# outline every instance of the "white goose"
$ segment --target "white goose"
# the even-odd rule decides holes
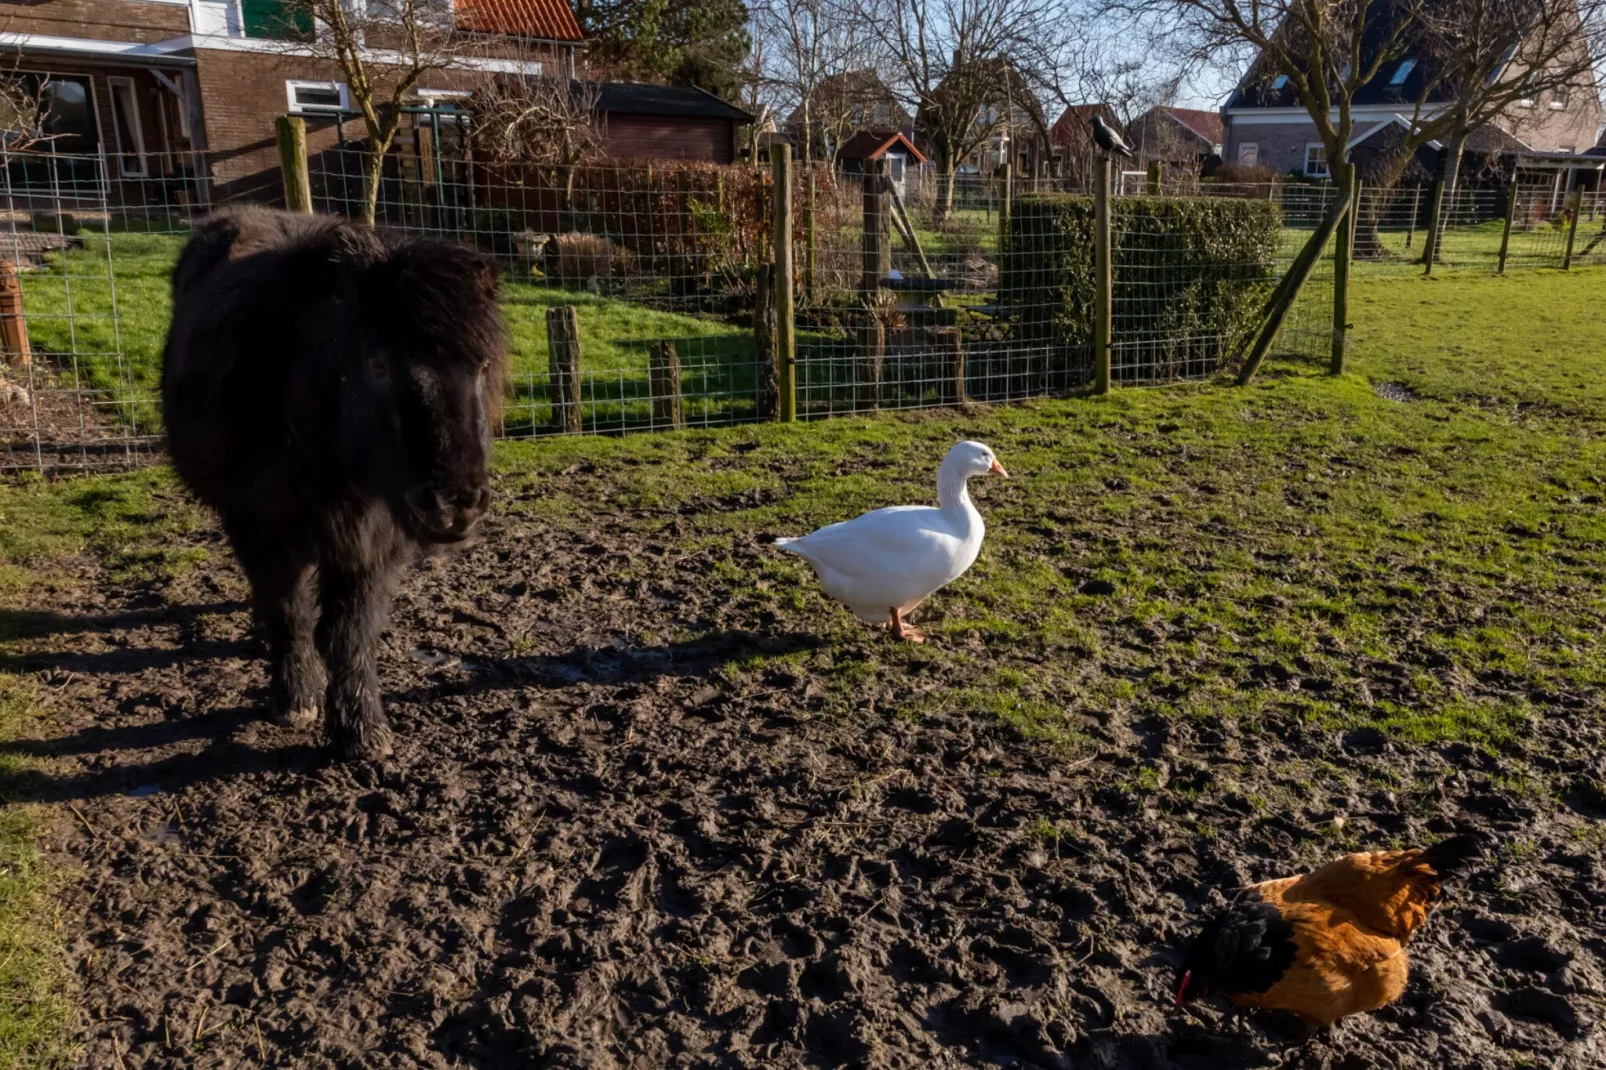
[[[938,506],[901,506],[878,509],[848,521],[827,526],[800,538],[779,538],[775,544],[804,558],[813,567],[825,592],[843,603],[863,622],[886,624],[901,639],[924,643],[925,635],[902,619],[933,593],[959,577],[975,562],[985,533],[984,522],[968,496],[967,484],[970,477],[991,474],[1009,477],[989,446],[968,440],[949,449],[938,472]]]

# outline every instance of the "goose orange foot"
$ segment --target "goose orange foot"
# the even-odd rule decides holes
[[[923,643],[927,641],[925,634],[917,628],[905,622],[900,611],[896,608],[889,608],[889,628],[897,638],[914,643]]]

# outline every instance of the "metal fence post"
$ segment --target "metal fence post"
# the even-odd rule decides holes
[[[307,153],[305,120],[298,116],[283,115],[276,120],[278,145],[284,188],[285,206],[288,211],[306,214],[312,214],[312,203]]]
[[[816,220],[817,178],[815,170],[811,164],[807,178],[807,196],[805,222],[805,258],[803,291],[806,302],[813,306],[817,286],[816,267]]]
[[[1498,259],[1497,274],[1503,275],[1506,271],[1511,237],[1514,225],[1518,200],[1519,184],[1514,173],[1506,204],[1502,236]]]
[[[1565,253],[1562,266],[1562,270],[1570,270],[1573,259],[1579,222],[1583,207],[1583,190],[1579,188],[1574,190],[1569,198],[1571,202],[1571,218],[1568,230]]]
[[[794,269],[794,254],[792,241],[793,219],[790,144],[779,142],[771,146],[774,216],[774,295],[776,360],[780,371],[780,418],[782,422],[794,422],[797,416]]]
[[[1339,224],[1335,251],[1332,344],[1329,370],[1332,375],[1343,375],[1347,351],[1349,326],[1348,317],[1350,280],[1360,193],[1360,184],[1357,178],[1355,164],[1346,161],[1339,166],[1340,196],[1351,203],[1353,209],[1344,215]]]
[[[1413,198],[1412,207],[1408,222],[1407,233],[1404,244],[1407,249],[1412,247],[1420,213],[1421,188],[1419,184],[1413,191]]]
[[[1113,281],[1111,207],[1112,160],[1105,154],[1099,160],[1095,193],[1095,306],[1093,334],[1094,392],[1107,395],[1111,387],[1111,358],[1113,315]]]

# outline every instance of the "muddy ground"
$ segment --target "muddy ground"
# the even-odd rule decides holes
[[[197,532],[208,561],[169,583],[88,586],[67,612],[28,615],[22,665],[49,685],[54,737],[33,745],[44,772],[14,790],[59,807],[52,845],[68,871],[63,929],[81,990],[86,1067],[1099,1067],[1598,1067],[1605,1064],[1601,845],[1576,831],[1606,804],[1586,787],[1559,801],[1496,788],[1513,770],[1462,743],[1401,751],[1376,732],[1326,733],[1291,719],[1243,736],[1229,725],[1085,711],[1087,745],[1076,752],[1021,737],[991,712],[899,717],[917,696],[953,679],[874,677],[843,716],[801,666],[824,640],[786,631],[732,597],[730,579],[774,551],[742,536],[717,553],[680,551],[675,519],[625,515],[557,525],[502,513],[461,555],[422,563],[408,578],[380,659],[399,751],[386,767],[330,764],[313,737],[258,720],[265,692],[240,578],[215,532]],[[1451,895],[1412,950],[1414,980],[1401,1003],[1302,1048],[1297,1026],[1262,1015],[1235,1032],[1212,1007],[1187,1015],[1169,1007],[1176,944],[1192,919],[1229,889],[1347,845],[1422,841],[1465,827],[1488,829],[1508,850]],[[1564,782],[1598,783],[1603,753],[1598,720],[1562,708],[1538,723],[1534,754]],[[1293,761],[1411,787],[1318,794],[1291,808],[1265,806]],[[1180,786],[1206,771],[1236,776],[1240,790],[1190,804]],[[839,640],[867,658],[889,641],[865,631]],[[668,646],[650,637],[683,629],[706,637]]]

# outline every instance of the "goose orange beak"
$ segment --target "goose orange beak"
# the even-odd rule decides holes
[[[1010,478],[1007,472],[996,459],[991,462],[989,470],[989,474],[995,474],[1007,479]]]

